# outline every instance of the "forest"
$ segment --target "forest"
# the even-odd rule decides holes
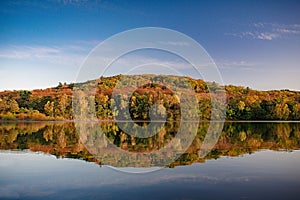
[[[144,75],[119,75],[111,77],[101,77],[97,80],[93,80],[82,83],[77,83],[65,84],[59,83],[56,87],[44,89],[4,91],[0,92],[0,120],[32,120],[36,121],[45,120],[73,120],[74,112],[72,104],[72,99],[75,88],[96,88],[95,93],[83,94],[83,101],[79,102],[82,108],[87,108],[92,106],[95,108],[96,116],[99,120],[112,120],[116,115],[120,120],[129,116],[121,116],[125,113],[121,111],[128,107],[130,116],[134,120],[150,120],[149,111],[150,107],[155,104],[161,105],[156,112],[163,114],[162,107],[165,112],[167,120],[175,121],[181,119],[181,100],[172,89],[160,84],[155,83],[160,80],[171,83],[170,87],[179,87],[185,89],[192,88],[198,103],[199,112],[197,117],[200,120],[209,120],[211,117],[211,98],[210,91],[217,91],[225,87],[213,82],[204,82],[203,80],[186,77],[166,75],[156,75],[146,74]],[[300,92],[287,90],[258,91],[250,88],[241,86],[225,85],[227,106],[226,113],[226,120],[300,120]],[[112,95],[118,82],[122,78],[122,84],[130,86],[133,83],[139,83],[137,88],[132,94],[129,99],[124,95],[119,95],[112,99]],[[143,84],[144,80],[150,80],[154,82]]]

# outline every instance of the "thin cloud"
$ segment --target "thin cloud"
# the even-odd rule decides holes
[[[259,63],[254,63],[242,60],[237,60],[239,61],[216,61],[216,63],[220,69],[227,70],[240,70],[251,71],[255,70],[255,66],[259,65],[257,64]]]
[[[236,33],[229,33],[225,35],[229,35],[241,38],[248,38],[264,40],[273,40],[281,37],[280,34],[267,32],[260,32],[254,31],[256,32],[247,31],[246,32]]]
[[[20,60],[29,61],[36,61],[55,64],[70,65],[79,65],[91,49],[91,47],[86,47],[79,45],[70,45],[53,46],[33,45],[13,45],[2,47],[0,49],[0,59]]]
[[[294,34],[300,34],[300,30],[291,29],[283,28],[279,28],[278,27],[277,32],[283,33]]]
[[[7,48],[1,48],[0,55],[1,58],[8,58],[19,59],[38,58],[47,57],[50,55],[55,55],[61,53],[61,50],[56,48],[49,47],[43,46],[28,46],[25,45],[21,46],[11,46]]]
[[[265,33],[261,32],[263,33],[256,33],[258,34],[254,36],[258,38],[258,39],[265,40],[271,40],[275,39],[280,38],[280,35],[275,33]]]
[[[300,24],[282,24],[272,23],[256,22],[258,23],[253,23],[247,26],[245,31],[230,33],[225,33],[225,35],[228,35],[245,39],[249,38],[254,39],[263,40],[267,40],[269,41],[282,38],[288,38],[292,36],[299,36],[300,34]]]
[[[259,22],[257,23],[253,23],[253,26],[257,28],[265,27],[265,23]]]
[[[159,43],[162,43],[160,44],[175,46],[190,46],[190,44],[186,42],[182,42],[168,41],[163,41]]]

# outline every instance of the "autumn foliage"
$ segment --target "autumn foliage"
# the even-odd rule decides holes
[[[200,120],[209,120],[211,117],[211,100],[210,91],[217,91],[223,88],[216,83],[207,83],[202,80],[196,80],[188,77],[143,75],[139,76],[120,75],[111,77],[102,77],[97,80],[88,81],[84,83],[68,84],[59,84],[57,87],[40,90],[24,91],[6,91],[0,92],[0,119],[5,120],[73,120],[72,96],[74,87],[93,87],[97,89],[96,93],[84,98],[95,100],[91,102],[80,102],[89,106],[95,106],[96,115],[98,119],[114,119],[120,110],[124,109],[129,105],[130,117],[135,120],[149,120],[149,109],[154,104],[158,104],[163,106],[166,112],[168,120],[179,120],[181,115],[180,110],[180,98],[169,88],[160,84],[142,84],[145,79],[149,79],[155,81],[155,79],[168,79],[168,81],[181,88],[192,88],[196,95],[198,102],[200,112],[198,116]],[[229,120],[300,120],[300,92],[286,90],[260,91],[251,89],[247,87],[229,85],[225,87],[227,102],[226,118]],[[125,85],[130,85],[133,81],[140,84],[128,101],[121,95],[113,99],[111,97],[116,85],[121,77]],[[159,110],[156,112],[163,112]]]

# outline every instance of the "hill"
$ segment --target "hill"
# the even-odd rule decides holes
[[[121,97],[116,102],[110,98],[118,81],[121,77],[124,84],[130,84],[133,80],[137,82],[142,82],[147,79],[156,79],[163,78],[169,82],[184,88],[192,87],[197,98],[200,111],[199,120],[210,120],[211,108],[211,99],[208,87],[212,90],[216,91],[223,87],[215,83],[207,83],[202,80],[198,80],[187,77],[143,75],[139,76],[129,75],[120,75],[111,77],[102,77],[97,80],[88,81],[84,83],[66,84],[59,84],[57,87],[30,91],[25,90],[15,91],[6,91],[0,92],[0,120],[73,120],[72,97],[74,86],[93,87],[97,89],[94,103],[96,110],[97,119],[113,119],[113,115],[112,104],[117,105],[117,109],[124,109],[127,102]],[[227,103],[226,119],[231,120],[300,120],[300,92],[296,91],[283,90],[263,91],[254,90],[247,87],[229,85],[225,87]],[[180,99],[170,89],[162,85],[150,83],[139,87],[130,98],[129,107],[131,118],[138,120],[149,120],[149,108],[155,103],[163,105],[166,111],[167,119],[172,120],[176,120],[180,119]],[[183,85],[189,83],[191,85]]]

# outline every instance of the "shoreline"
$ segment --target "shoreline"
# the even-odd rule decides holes
[[[157,121],[137,120],[131,120],[133,121],[127,120],[115,120],[111,119],[103,120],[6,120],[0,119],[0,123],[10,123],[8,122],[15,123],[30,123],[49,122],[53,123],[58,122],[66,123],[70,122],[74,123],[83,122],[119,122],[123,123],[130,122],[140,123],[145,122],[152,122],[156,123],[169,122],[177,122],[196,123],[202,123],[217,122],[222,123],[220,122],[229,123],[277,123],[300,123],[300,120],[226,120],[222,121],[216,120],[201,120],[197,121],[183,120],[179,120],[161,121]]]

